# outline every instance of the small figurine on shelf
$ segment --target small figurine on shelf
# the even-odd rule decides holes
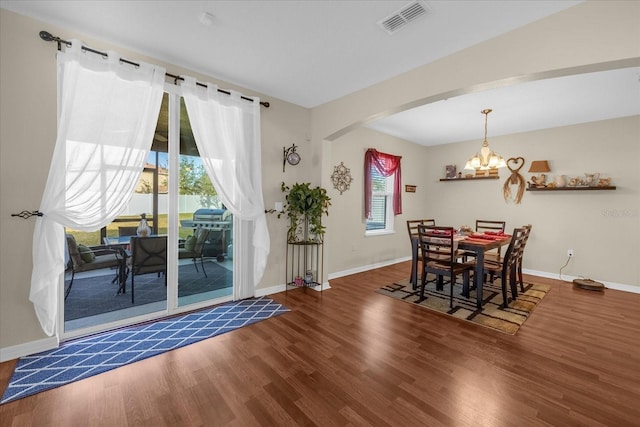
[[[532,180],[535,187],[541,188],[546,186],[546,176],[545,174],[541,174],[538,176],[532,176],[531,179]]]
[[[611,185],[611,178],[609,177],[607,178],[599,178],[598,182],[598,186],[601,187],[607,187]]]
[[[452,179],[456,178],[457,173],[456,172],[457,166],[455,165],[447,165],[445,169],[445,177],[448,179]]]

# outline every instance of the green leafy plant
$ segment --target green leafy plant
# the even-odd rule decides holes
[[[285,198],[286,202],[283,206],[283,210],[278,217],[285,213],[289,220],[289,227],[287,236],[288,242],[311,241],[321,241],[326,229],[322,224],[322,214],[328,215],[328,208],[331,204],[330,199],[325,189],[320,187],[311,188],[310,183],[297,183],[289,187],[282,181],[281,186],[282,191],[287,193]]]

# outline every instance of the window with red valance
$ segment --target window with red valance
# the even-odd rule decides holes
[[[381,153],[374,149],[368,149],[365,154],[364,170],[365,178],[365,217],[367,220],[367,230],[382,229],[388,229],[389,227],[386,219],[402,213],[401,188],[401,156],[397,156],[385,153]]]

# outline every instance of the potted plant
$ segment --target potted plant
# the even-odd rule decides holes
[[[328,215],[328,209],[331,200],[324,188],[318,187],[312,188],[310,183],[297,183],[289,187],[282,181],[281,186],[282,191],[286,193],[285,202],[281,214],[286,214],[289,219],[289,226],[287,237],[287,242],[322,242],[323,235],[325,232],[325,228],[322,224],[322,214]]]

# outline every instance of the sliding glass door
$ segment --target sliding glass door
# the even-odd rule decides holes
[[[183,306],[231,296],[233,283],[233,259],[232,252],[233,216],[222,203],[202,163],[189,122],[188,116],[183,100],[180,104],[180,123],[178,169],[178,213],[179,217],[178,232],[179,237],[178,260],[178,305]]]
[[[70,251],[87,260],[81,265],[75,265],[71,262],[65,278],[65,289],[70,289],[64,303],[64,329],[66,337],[73,337],[147,320],[231,299],[233,284],[233,216],[221,203],[200,159],[184,104],[177,93],[165,93],[150,153],[138,183],[126,210],[104,229],[89,234],[67,229],[67,234],[73,236],[78,245]],[[153,268],[142,268],[139,264],[145,250],[155,251]],[[103,255],[117,259],[104,265],[92,264]],[[141,232],[140,222],[146,222],[149,227],[147,232]]]

